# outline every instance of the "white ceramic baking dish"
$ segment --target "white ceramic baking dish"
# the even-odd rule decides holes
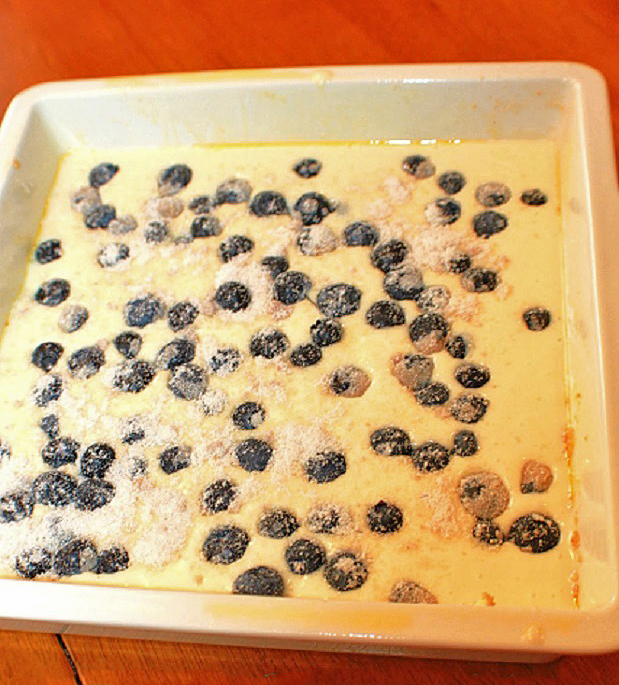
[[[487,659],[542,660],[561,653],[610,651],[619,648],[618,465],[619,387],[619,292],[615,257],[619,243],[615,224],[619,207],[606,89],[601,75],[584,66],[559,63],[338,67],[334,68],[202,73],[44,84],[21,93],[11,104],[0,130],[0,316],[4,317],[21,286],[27,260],[60,155],[74,146],[143,146],[225,142],[328,140],[553,138],[559,142],[565,261],[569,365],[575,433],[573,458],[582,560],[580,573],[581,609],[572,611],[526,610],[492,607],[435,606],[245,597],[0,580],[0,623],[1,627],[240,644]]]

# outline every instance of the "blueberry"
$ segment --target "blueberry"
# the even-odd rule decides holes
[[[249,472],[257,471],[261,472],[265,470],[271,459],[273,452],[272,447],[265,441],[253,438],[250,438],[239,443],[235,449],[235,455],[240,466],[245,470]]]
[[[357,367],[346,365],[335,369],[327,378],[327,384],[330,390],[336,395],[348,398],[361,397],[367,390],[371,384],[371,380],[367,373]]]
[[[51,439],[58,437],[59,433],[59,421],[57,416],[53,414],[49,414],[44,416],[43,416],[39,422],[39,426],[44,433]]]
[[[284,582],[282,577],[275,569],[264,566],[258,566],[249,569],[238,576],[233,583],[233,594],[268,596],[282,596],[284,593]]]
[[[492,270],[484,268],[472,268],[461,275],[461,282],[462,286],[466,291],[479,293],[484,292],[490,292],[495,290],[499,283],[499,278],[497,273]]]
[[[49,572],[52,567],[52,553],[48,549],[41,547],[34,547],[25,550],[15,557],[15,570],[19,576],[29,579],[33,579],[38,576]]]
[[[175,445],[167,448],[160,453],[159,458],[159,464],[161,469],[168,475],[175,473],[190,466],[191,462],[191,450],[187,447]]]
[[[150,362],[134,359],[122,363],[115,368],[113,380],[113,387],[117,390],[124,392],[138,393],[145,389],[155,377],[155,368]]]
[[[73,193],[71,197],[71,204],[72,208],[78,211],[83,215],[101,203],[101,198],[98,189],[88,186],[83,186]]]
[[[397,267],[404,261],[408,254],[409,250],[407,245],[401,240],[394,238],[388,241],[378,244],[372,251],[370,257],[372,265],[386,273]]]
[[[259,404],[253,401],[249,401],[241,404],[235,409],[232,415],[232,420],[235,426],[242,430],[254,430],[264,422],[266,414],[263,407]]]
[[[207,385],[207,375],[205,370],[199,366],[191,363],[174,367],[170,373],[167,386],[177,398],[189,401],[199,399],[205,392]]]
[[[224,239],[220,244],[218,248],[219,257],[225,264],[241,254],[248,253],[252,251],[254,247],[254,241],[250,238],[240,235],[233,235]]]
[[[146,243],[153,244],[159,244],[165,241],[165,240],[169,235],[169,227],[165,221],[153,220],[148,223],[144,232],[144,238]]]
[[[293,166],[293,170],[302,178],[307,179],[314,177],[319,173],[322,167],[321,162],[313,158],[303,158]]]
[[[307,367],[317,364],[322,358],[322,352],[320,347],[313,343],[306,343],[297,346],[291,351],[290,360],[293,365],[299,367]]]
[[[486,239],[504,230],[508,225],[508,220],[506,216],[493,210],[489,210],[479,213],[473,217],[473,227],[475,232],[478,236]]]
[[[365,316],[367,323],[375,328],[379,329],[401,325],[405,324],[405,314],[403,308],[398,304],[389,300],[383,300],[373,303],[367,311]]]
[[[468,389],[479,388],[485,385],[490,379],[490,372],[488,368],[480,364],[466,363],[461,363],[456,369],[454,373],[456,380],[464,387]]]
[[[338,239],[332,230],[324,225],[315,225],[302,229],[297,236],[297,245],[302,254],[308,256],[319,256],[331,252],[337,248],[338,244]]]
[[[324,569],[324,577],[328,584],[334,589],[341,592],[350,591],[360,588],[367,581],[368,573],[368,569],[366,565],[358,556],[351,552],[338,552],[326,562]]]
[[[36,503],[56,507],[63,507],[68,505],[72,500],[73,493],[77,484],[76,478],[69,474],[59,471],[48,471],[38,475],[33,481],[32,486],[32,491],[34,499]]]
[[[64,350],[63,346],[61,344],[53,342],[45,342],[38,345],[32,353],[31,360],[34,365],[46,372],[50,371],[57,363]]]
[[[549,326],[551,321],[551,314],[547,309],[540,307],[535,307],[527,310],[523,313],[522,317],[527,328],[532,331],[539,331],[543,330]]]
[[[207,195],[202,195],[194,197],[190,200],[187,206],[193,212],[198,215],[202,215],[207,214],[212,210],[214,205],[213,201],[211,197]]]
[[[43,283],[36,292],[34,298],[40,304],[51,307],[59,305],[69,297],[71,290],[69,282],[64,279],[53,279]]]
[[[439,406],[445,404],[449,399],[450,394],[447,386],[440,382],[436,381],[416,390],[415,393],[415,398],[418,403],[423,406]]]
[[[279,275],[287,271],[289,267],[289,263],[285,256],[265,256],[261,261],[261,265],[269,271],[271,278],[275,279]]]
[[[287,305],[291,305],[301,301],[306,297],[312,286],[311,280],[303,273],[296,271],[286,271],[275,278],[273,285],[273,298]]]
[[[53,571],[58,576],[71,576],[93,571],[96,569],[98,557],[96,546],[90,540],[83,538],[78,538],[72,540],[58,549],[53,560]]]
[[[251,201],[249,207],[250,213],[260,217],[288,214],[289,210],[286,200],[281,193],[274,191],[263,191],[256,194]]]
[[[127,569],[130,562],[128,551],[123,547],[115,546],[102,551],[98,554],[97,563],[95,570],[96,574],[113,574]]]
[[[347,466],[345,456],[341,453],[329,451],[330,452],[320,452],[306,460],[303,466],[305,472],[310,482],[323,483],[331,482],[346,473]]]
[[[277,329],[271,328],[266,328],[259,331],[253,335],[250,341],[250,354],[254,357],[263,357],[267,359],[272,359],[284,353],[289,348],[289,341],[285,333]]]
[[[343,329],[341,324],[338,319],[329,318],[319,319],[310,326],[310,334],[313,342],[317,345],[321,347],[329,346],[338,342],[342,339]]]
[[[435,167],[429,158],[421,155],[412,155],[406,157],[402,162],[402,169],[407,173],[418,179],[423,179],[431,177],[435,172]]]
[[[252,188],[247,180],[239,178],[232,178],[223,182],[217,186],[214,199],[215,204],[239,204],[248,201],[250,197]]]
[[[415,468],[422,473],[429,473],[439,471],[447,467],[451,459],[450,451],[440,443],[433,441],[428,441],[414,448],[411,456],[411,460]]]
[[[471,258],[468,254],[462,253],[458,253],[448,259],[448,268],[451,273],[459,274],[463,273],[468,270],[471,266]]]
[[[404,355],[398,355],[392,359],[392,363],[391,372],[403,386],[410,390],[416,391],[429,385],[431,381],[432,374],[434,370],[434,363],[432,359],[423,355],[415,354],[408,354]]]
[[[543,205],[547,203],[548,199],[547,195],[542,191],[538,189],[532,189],[523,191],[520,197],[521,201],[526,205],[533,206],[539,206]]]
[[[472,530],[472,535],[474,539],[481,543],[490,547],[497,547],[503,544],[504,540],[504,534],[500,526],[492,521],[484,519],[478,519],[475,524]]]
[[[237,312],[247,308],[250,304],[252,300],[252,295],[250,289],[245,285],[236,281],[229,281],[222,284],[217,288],[214,299],[218,306],[226,310],[233,312]]]
[[[426,208],[425,215],[429,222],[440,225],[450,225],[457,221],[461,215],[461,205],[457,200],[447,197],[432,201]]]
[[[63,385],[61,377],[54,374],[49,374],[40,379],[33,391],[33,400],[36,406],[41,407],[45,407],[52,402],[58,400],[63,391]]]
[[[441,311],[446,308],[451,297],[450,291],[444,286],[435,285],[426,287],[419,295],[416,299],[416,304],[419,310],[423,312],[436,312]]]
[[[87,228],[94,229],[107,228],[112,221],[116,219],[116,210],[114,206],[106,204],[99,204],[88,210],[84,215],[84,223]]]
[[[403,526],[403,516],[402,512],[397,506],[381,500],[367,510],[367,519],[370,530],[375,533],[386,534],[397,532]]]
[[[210,368],[213,373],[219,376],[225,376],[237,371],[241,364],[242,360],[242,355],[240,351],[234,348],[221,348],[216,350],[215,354],[210,358],[209,363]]]
[[[20,489],[6,494],[0,498],[0,523],[4,523],[19,522],[32,515],[34,504],[32,493],[30,489]]]
[[[466,184],[466,179],[463,174],[457,171],[447,171],[438,176],[437,181],[438,186],[446,193],[450,195],[456,194],[461,191]]]
[[[559,525],[552,517],[539,513],[531,513],[520,517],[513,522],[508,532],[507,541],[512,542],[523,551],[533,553],[543,553],[552,549],[557,546],[560,540],[561,534]]]
[[[405,580],[395,584],[392,589],[389,596],[389,601],[396,603],[423,604],[437,604],[438,601],[435,595],[424,587],[413,581]]]
[[[285,555],[285,560],[290,571],[296,575],[308,575],[314,572],[324,565],[326,561],[326,554],[322,546],[308,539],[297,539],[286,548]]]
[[[282,539],[290,536],[298,529],[300,525],[296,517],[290,512],[284,509],[274,509],[264,513],[260,518],[257,525],[258,533],[263,536],[274,539]]]
[[[227,479],[219,479],[204,488],[201,495],[201,512],[208,514],[212,514],[228,510],[233,501],[235,500],[238,494],[238,488],[234,483]]]
[[[125,235],[136,230],[138,226],[138,222],[133,215],[128,214],[121,217],[117,217],[110,222],[108,226],[108,231],[113,235]]]
[[[437,313],[423,313],[416,317],[409,326],[409,335],[413,343],[420,353],[427,354],[438,352],[442,350],[449,331],[449,324],[443,316]]]
[[[95,478],[99,479],[103,478],[114,461],[116,456],[115,451],[109,444],[103,443],[93,443],[87,447],[80,459],[80,473],[87,478]]]
[[[216,564],[228,565],[237,561],[244,555],[250,540],[250,538],[246,531],[236,526],[230,525],[224,525],[213,529],[206,538],[202,546],[202,553],[206,561]]]
[[[35,260],[40,264],[46,264],[61,258],[63,253],[61,241],[57,239],[49,239],[41,242],[37,247],[34,254]]]
[[[123,243],[109,243],[99,250],[97,257],[97,261],[102,268],[113,268],[129,258],[130,254],[129,247]]]
[[[373,450],[378,454],[386,456],[412,455],[413,449],[413,445],[407,432],[397,427],[390,426],[378,429],[373,432],[370,437],[370,443]]]
[[[195,356],[195,344],[189,339],[178,338],[163,346],[159,351],[155,360],[155,366],[160,369],[173,369],[180,365],[187,364],[193,360]]]
[[[159,196],[168,196],[176,194],[182,190],[188,185],[192,178],[192,171],[186,164],[176,164],[162,170],[158,176],[157,181]]]
[[[489,406],[489,402],[485,397],[469,393],[464,393],[457,398],[452,404],[450,408],[451,413],[454,418],[462,423],[471,424],[475,423],[481,420],[485,414]]]
[[[352,523],[352,519],[349,513],[342,508],[332,505],[320,505],[311,511],[308,515],[306,522],[307,527],[313,532],[319,534],[338,534],[343,532],[350,527]]]
[[[66,333],[71,333],[80,329],[87,321],[89,317],[89,313],[85,306],[79,305],[68,305],[62,312],[59,318],[58,325],[61,330]]]
[[[323,288],[317,293],[316,304],[321,313],[327,317],[339,317],[352,314],[359,309],[361,300],[361,291],[355,286],[344,283],[337,283]]]
[[[466,430],[461,430],[454,435],[453,442],[452,454],[461,457],[470,457],[475,455],[479,449],[479,445],[477,437],[472,431]]]
[[[481,471],[464,476],[461,480],[459,486],[459,494],[462,505],[468,513],[479,518],[490,520],[504,513],[508,506],[510,501],[509,491],[500,477],[491,472]]]
[[[146,431],[144,425],[139,417],[134,417],[127,420],[122,427],[122,433],[121,440],[123,444],[131,445],[141,441],[146,437]]]
[[[98,188],[108,183],[116,174],[119,170],[119,166],[112,163],[104,162],[94,167],[90,170],[88,178],[89,184],[94,188]]]
[[[67,362],[70,375],[74,378],[81,379],[87,379],[95,375],[105,363],[105,357],[103,352],[98,346],[89,346],[78,350],[71,354]]]
[[[126,303],[123,312],[124,320],[127,326],[133,327],[142,328],[162,318],[165,313],[165,308],[164,303],[151,294],[150,294],[144,297],[131,300]]]
[[[410,265],[402,265],[389,271],[385,276],[383,282],[384,289],[391,298],[399,301],[404,300],[416,300],[423,291],[424,287],[423,278],[421,271],[415,267]]]
[[[69,437],[59,437],[51,440],[42,448],[42,458],[44,463],[53,468],[58,468],[64,465],[76,462],[78,457],[80,446],[78,442]]]
[[[469,351],[469,344],[465,338],[461,335],[453,335],[448,338],[445,343],[445,348],[451,357],[458,359],[464,359]]]
[[[199,310],[193,304],[188,301],[183,301],[175,304],[168,310],[167,319],[169,327],[176,332],[192,324],[198,316]]]
[[[552,469],[547,465],[536,460],[528,459],[523,463],[521,472],[520,487],[521,494],[542,493],[547,491],[553,483],[554,477]]]
[[[73,499],[75,507],[79,510],[84,511],[93,511],[106,505],[112,500],[115,495],[115,488],[113,484],[104,480],[90,478],[81,481],[77,486],[73,494]]]
[[[357,221],[347,226],[344,231],[344,241],[347,246],[373,246],[377,244],[379,240],[379,234],[377,229],[372,225],[366,222]]]
[[[336,208],[333,205],[324,195],[314,192],[306,192],[294,204],[294,210],[300,214],[301,221],[304,226],[308,226],[318,224]]]
[[[222,233],[223,228],[218,218],[211,215],[200,214],[193,219],[190,229],[190,234],[192,238],[204,238],[218,236]]]
[[[502,205],[509,201],[511,197],[511,190],[504,184],[495,182],[491,182],[478,186],[475,192],[475,197],[478,202],[484,206],[489,208]]]
[[[140,335],[132,331],[126,331],[116,336],[113,343],[117,351],[127,359],[131,359],[135,357],[139,354],[142,344],[142,339]]]

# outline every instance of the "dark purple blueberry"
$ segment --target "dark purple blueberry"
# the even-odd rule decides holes
[[[5,523],[18,522],[31,516],[34,508],[34,502],[31,490],[29,489],[20,489],[6,494],[0,498],[0,523]]]
[[[153,295],[150,294],[144,297],[131,300],[126,303],[123,312],[124,319],[127,326],[133,327],[142,328],[162,318],[165,313],[165,305]]]
[[[421,585],[411,580],[403,580],[396,583],[391,590],[388,598],[390,602],[410,604],[437,604],[438,600],[434,594]]]
[[[428,441],[414,448],[411,457],[411,461],[417,470],[423,473],[427,473],[439,471],[447,467],[451,459],[450,451],[441,444],[434,441]]]
[[[367,323],[375,328],[379,329],[401,325],[405,324],[405,314],[403,308],[395,302],[388,300],[383,300],[373,303],[367,311],[365,316]]]
[[[35,260],[40,264],[46,264],[61,258],[63,253],[61,241],[57,239],[49,239],[41,242],[37,247],[34,254]]]
[[[32,491],[35,502],[39,504],[57,507],[63,507],[68,505],[72,500],[73,493],[77,484],[76,478],[69,474],[59,471],[48,471],[38,475],[33,481],[32,486]]]
[[[256,471],[261,472],[265,470],[271,459],[273,452],[272,447],[265,441],[253,438],[240,442],[235,449],[235,455],[238,462],[241,467],[248,472],[252,472]]]
[[[169,327],[176,332],[192,324],[198,316],[199,312],[198,308],[189,301],[183,301],[175,304],[168,310],[167,319]]]
[[[297,236],[297,245],[301,254],[308,256],[319,256],[331,252],[337,248],[338,244],[338,240],[335,234],[331,229],[324,225],[314,225],[302,229]]]
[[[121,440],[123,444],[131,445],[141,441],[146,437],[146,431],[144,425],[139,417],[133,417],[126,422],[123,426]]]
[[[478,236],[486,239],[504,230],[508,225],[508,220],[506,216],[498,212],[491,210],[490,210],[479,213],[473,217],[473,228]]]
[[[499,206],[504,204],[511,199],[511,190],[504,184],[495,182],[491,182],[478,186],[475,192],[475,197],[478,202],[484,206],[490,208]]]
[[[101,551],[98,556],[95,572],[98,574],[113,574],[127,569],[130,562],[128,551],[123,547],[115,546]]]
[[[540,307],[535,307],[527,310],[523,313],[522,317],[528,329],[532,331],[539,331],[543,330],[549,326],[551,321],[551,314],[547,309]]]
[[[101,368],[105,363],[105,356],[102,350],[96,346],[88,346],[80,349],[71,354],[67,362],[69,372],[72,377],[78,379],[87,379],[98,373]]]
[[[201,367],[191,363],[174,367],[170,373],[167,386],[177,398],[189,401],[199,399],[204,393],[208,383],[206,371]]]
[[[182,190],[188,185],[192,178],[192,171],[186,164],[176,164],[162,170],[158,176],[157,181],[159,196],[170,196],[176,194]]]
[[[520,197],[521,201],[526,205],[533,206],[539,206],[543,205],[547,203],[548,199],[547,195],[542,191],[538,189],[532,189],[523,191]]]
[[[437,381],[436,382],[432,382],[423,387],[416,390],[415,393],[415,398],[418,403],[423,406],[439,406],[445,404],[449,399],[450,394],[447,385]]]
[[[126,331],[116,336],[113,343],[117,351],[126,358],[129,359],[135,358],[139,354],[142,344],[142,339],[140,335],[132,331]]]
[[[404,300],[417,300],[424,289],[423,277],[421,271],[415,267],[410,265],[402,265],[391,270],[385,275],[383,283],[384,290],[391,298],[399,301]]]
[[[378,454],[388,456],[411,455],[413,450],[412,442],[407,432],[397,427],[390,426],[378,429],[373,432],[370,437],[370,443],[373,450]]]
[[[254,357],[263,357],[267,359],[272,359],[284,353],[289,348],[289,341],[285,333],[277,329],[271,328],[267,328],[259,331],[253,335],[250,341],[250,354]]]
[[[247,308],[250,304],[252,300],[252,295],[250,289],[245,285],[236,281],[229,281],[222,284],[217,288],[214,299],[218,306],[226,310],[233,312],[237,312]]]
[[[211,197],[207,195],[202,195],[194,197],[190,200],[187,206],[193,212],[198,215],[202,215],[207,214],[212,210],[213,206],[213,201]]]
[[[84,223],[86,227],[93,230],[96,229],[106,229],[112,221],[116,218],[116,210],[114,206],[106,204],[99,204],[89,209],[84,215]]]
[[[195,343],[190,340],[181,338],[178,338],[163,346],[159,351],[155,360],[155,366],[160,369],[173,369],[181,365],[190,363],[195,358]]]
[[[504,540],[504,534],[500,526],[491,520],[483,519],[478,519],[475,524],[472,530],[472,535],[474,539],[481,543],[490,547],[497,547],[503,544]]]
[[[477,437],[472,431],[466,430],[461,430],[454,435],[453,442],[452,454],[461,457],[470,457],[475,455],[479,449],[479,445]]]
[[[490,292],[495,290],[499,283],[498,274],[492,270],[484,268],[472,268],[461,275],[461,282],[462,286],[466,291],[479,293],[486,292]]]
[[[242,355],[240,351],[234,348],[222,348],[216,350],[215,354],[209,359],[209,366],[212,372],[213,373],[219,376],[225,376],[237,371],[241,364],[242,360]]]
[[[471,266],[471,259],[469,255],[464,253],[458,253],[451,257],[448,261],[448,268],[451,273],[459,274],[463,273],[468,270]]]
[[[153,244],[160,244],[166,240],[170,233],[167,222],[158,220],[152,220],[147,225],[144,231],[144,239],[146,243]]]
[[[115,451],[109,444],[97,442],[88,446],[80,458],[80,473],[87,478],[94,478],[99,479],[103,478],[114,461],[116,456]]]
[[[315,323],[310,326],[310,334],[313,342],[317,345],[321,347],[329,346],[338,342],[342,339],[343,333],[343,327],[339,320],[334,318],[326,318],[324,319],[318,319]]]
[[[161,469],[168,475],[172,474],[189,467],[191,463],[191,450],[187,447],[175,445],[162,451],[159,456],[159,464]]]
[[[209,533],[202,546],[202,553],[205,560],[215,564],[219,564],[228,565],[237,561],[243,557],[250,542],[250,538],[246,531],[236,526],[230,525],[224,525],[215,528]]]
[[[252,188],[247,180],[239,178],[231,178],[218,185],[215,192],[214,201],[215,205],[228,204],[239,204],[248,201],[251,195]]]
[[[370,530],[375,533],[386,534],[397,532],[403,526],[403,515],[401,510],[396,505],[388,503],[383,500],[381,500],[367,510],[367,519]]]
[[[249,401],[243,403],[236,407],[232,414],[232,420],[235,426],[242,430],[253,430],[260,426],[264,421],[266,416],[264,408],[259,404],[253,401]]]
[[[273,297],[274,299],[287,305],[291,305],[301,301],[306,297],[312,286],[311,280],[303,273],[296,271],[286,271],[275,278],[273,285]]]
[[[305,523],[312,532],[319,534],[337,534],[342,532],[350,525],[351,517],[343,508],[331,505],[320,505],[309,513]]]
[[[126,244],[114,242],[106,245],[100,249],[97,255],[97,261],[102,268],[112,268],[129,258],[130,254],[129,248]]]
[[[191,237],[195,239],[200,238],[205,238],[217,236],[221,234],[223,229],[220,221],[216,216],[203,214],[200,214],[194,218],[191,224],[190,231]]]
[[[469,344],[466,339],[461,335],[453,335],[448,338],[445,343],[445,348],[451,357],[458,359],[464,359],[469,351]]]
[[[318,224],[327,216],[334,211],[335,207],[324,195],[314,192],[306,192],[295,203],[293,209],[300,214],[301,221],[304,226],[308,226]]]
[[[44,433],[51,439],[58,437],[59,433],[59,422],[58,417],[54,414],[49,414],[44,416],[43,416],[39,422],[39,426]]]
[[[320,171],[322,167],[321,162],[313,158],[303,158],[293,166],[293,170],[302,178],[307,179],[315,177]]]
[[[78,442],[69,437],[59,437],[51,440],[44,446],[41,453],[43,462],[53,468],[58,468],[64,465],[77,462],[80,446]]]
[[[313,343],[305,343],[297,346],[291,351],[290,360],[293,365],[299,367],[307,367],[317,364],[322,358],[322,352],[320,347]]]
[[[36,292],[34,298],[38,303],[43,305],[53,307],[58,305],[65,301],[70,296],[71,288],[69,282],[64,279],[53,279],[43,283]]]
[[[40,379],[33,391],[32,397],[36,406],[41,407],[45,407],[52,402],[58,400],[63,391],[63,384],[60,376],[53,374],[49,374]]]
[[[463,174],[457,171],[447,171],[438,176],[437,181],[438,186],[446,193],[450,195],[456,194],[461,191],[466,184],[466,179]]]
[[[523,551],[534,553],[544,553],[556,547],[560,540],[561,534],[559,525],[552,517],[539,513],[530,513],[520,517],[513,522],[508,532],[506,540],[513,543]]]
[[[283,596],[284,592],[284,582],[282,577],[275,569],[264,566],[258,566],[249,569],[238,576],[233,583],[233,593],[236,594],[266,596]]]
[[[461,204],[456,200],[449,197],[436,199],[426,207],[426,217],[433,223],[441,225],[450,225],[457,221],[461,215]]]
[[[135,359],[124,362],[115,368],[113,380],[113,387],[117,390],[124,392],[138,393],[144,390],[151,382],[154,378],[156,372],[154,366],[148,361]]]
[[[402,169],[407,173],[418,179],[423,179],[431,177],[435,172],[435,166],[428,157],[421,155],[412,155],[406,157],[402,162]]]
[[[38,576],[49,572],[52,567],[52,553],[48,549],[40,547],[34,547],[25,550],[16,556],[15,561],[15,570],[19,576],[29,579],[33,579]]]
[[[119,170],[119,166],[115,164],[107,162],[103,162],[92,168],[89,173],[88,177],[89,185],[94,188],[98,188],[108,183],[116,174]]]
[[[34,365],[46,372],[50,371],[57,363],[64,351],[63,345],[53,342],[45,342],[38,345],[32,353],[31,360]]]
[[[335,318],[352,314],[359,309],[361,300],[361,291],[355,286],[343,283],[337,283],[323,288],[317,293],[316,304],[321,313],[325,316]]]
[[[483,418],[489,406],[489,402],[485,397],[469,393],[464,393],[454,400],[450,408],[451,413],[454,418],[459,421],[466,424],[471,424],[476,423]]]
[[[379,240],[379,234],[377,229],[372,225],[366,222],[358,221],[347,226],[344,231],[344,241],[347,246],[373,246],[377,244]]]
[[[341,592],[350,591],[360,588],[367,581],[368,573],[367,565],[358,556],[351,552],[338,552],[326,562],[324,569],[324,577],[328,584],[334,589]]]
[[[464,362],[466,363],[459,364],[454,373],[456,380],[464,387],[468,389],[480,388],[490,381],[490,372],[488,368],[482,365]]]
[[[89,317],[89,313],[85,306],[79,305],[68,305],[62,312],[59,318],[58,324],[60,329],[67,334],[72,333],[80,329],[87,321]]]
[[[238,495],[238,488],[234,483],[227,479],[220,479],[203,488],[201,499],[201,509],[203,513],[212,514],[227,510]]]
[[[274,215],[282,215],[290,213],[285,197],[280,193],[275,191],[263,191],[256,194],[251,201],[249,208],[250,212],[256,216],[263,217]]]
[[[416,299],[416,304],[420,312],[439,312],[445,309],[448,304],[451,297],[451,293],[446,287],[439,285],[426,286]]]
[[[226,263],[241,254],[248,253],[252,251],[254,247],[254,241],[250,238],[240,235],[233,235],[224,239],[220,244],[218,248],[219,256],[222,262]]]
[[[285,549],[285,560],[290,571],[296,575],[308,575],[315,572],[325,564],[326,560],[326,553],[322,546],[310,540],[301,538],[294,541]]]
[[[98,479],[85,479],[78,484],[73,493],[73,501],[76,508],[82,511],[93,511],[107,505],[112,500],[115,495],[115,488],[113,484],[107,481]]]
[[[72,540],[58,549],[54,555],[53,564],[53,572],[58,576],[72,576],[96,570],[98,557],[96,546],[90,540],[83,538],[78,538]]]
[[[320,452],[306,460],[303,466],[305,472],[310,482],[323,483],[331,482],[346,473],[347,466],[345,456],[341,453],[329,451],[330,452]]]
[[[392,373],[403,386],[410,390],[415,391],[428,386],[431,382],[432,374],[434,370],[434,363],[431,357],[417,354],[408,354],[404,355],[398,355],[392,359]]]
[[[444,346],[444,342],[447,337],[449,330],[449,324],[443,316],[437,313],[424,313],[416,317],[409,326],[409,334],[412,341],[421,353],[428,354],[440,351]]]
[[[386,242],[379,244],[372,250],[370,258],[372,265],[386,273],[399,266],[404,261],[408,254],[409,250],[407,245],[401,240],[394,238]]]
[[[274,509],[266,512],[260,517],[257,526],[258,533],[263,536],[274,539],[283,539],[290,536],[298,529],[300,525],[296,517],[289,511],[282,509]]]
[[[285,256],[265,256],[261,261],[261,265],[269,271],[272,279],[274,279],[281,274],[287,271],[289,267],[289,263]]]

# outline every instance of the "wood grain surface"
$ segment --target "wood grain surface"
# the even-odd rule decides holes
[[[25,0],[0,0],[0,114],[17,92],[39,82],[73,78],[233,68],[357,64],[537,60],[562,60],[584,62],[602,71],[608,82],[615,134],[615,149],[619,149],[619,4],[614,0],[495,0],[491,2],[464,0],[388,0],[313,0],[305,2],[286,0],[142,0],[89,0],[85,2]],[[408,684],[537,683],[552,681],[568,685],[585,682],[596,685],[619,682],[619,655],[570,657],[545,665],[486,664],[196,645],[9,632],[0,632],[0,685],[61,685],[77,683],[84,685],[183,685],[210,683],[214,685],[336,683],[340,685],[374,683]]]

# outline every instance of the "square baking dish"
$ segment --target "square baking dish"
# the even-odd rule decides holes
[[[114,147],[279,141],[555,139],[559,147],[566,292],[568,359],[574,442],[572,458],[580,540],[580,609],[571,611],[282,599],[0,580],[0,625],[5,628],[196,641],[216,643],[482,659],[540,661],[565,653],[592,653],[619,649],[618,492],[619,361],[613,351],[619,348],[619,285],[613,260],[619,245],[614,224],[619,204],[606,88],[601,75],[585,66],[561,63],[517,63],[262,70],[105,79],[46,84],[28,90],[14,98],[0,130],[0,312],[3,322],[19,289],[60,156],[78,146]]]

